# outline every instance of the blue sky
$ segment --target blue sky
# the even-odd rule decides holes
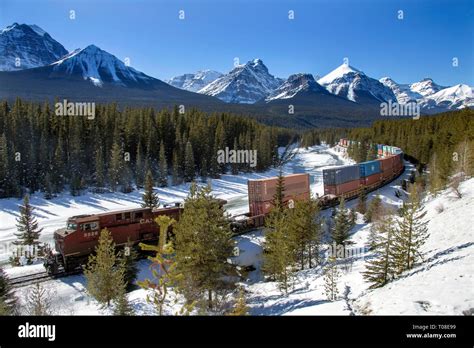
[[[69,50],[94,44],[122,59],[129,57],[133,67],[150,75],[163,79],[184,73],[208,68],[226,72],[232,69],[235,56],[243,63],[254,58],[261,58],[274,76],[284,77],[300,71],[323,75],[340,65],[347,56],[351,65],[376,78],[388,76],[401,83],[413,82],[429,76],[444,86],[463,82],[474,86],[474,8],[472,0],[280,0],[101,0],[50,1],[42,0],[0,0],[0,24],[2,28],[14,22],[39,25]],[[69,19],[69,10],[76,10],[76,20]],[[288,10],[293,10],[296,16],[292,21],[288,19]],[[452,67],[452,57],[458,57],[459,67]],[[403,10],[404,20],[397,19],[397,10]],[[185,20],[179,20],[179,10],[184,10]]]

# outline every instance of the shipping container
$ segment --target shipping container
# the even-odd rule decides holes
[[[383,145],[381,144],[377,144],[377,151],[378,149],[381,153],[383,150]]]
[[[278,177],[272,177],[272,178],[255,180],[248,180],[248,188],[249,202],[263,202],[272,200],[276,192]],[[290,196],[297,195],[310,192],[310,175],[305,173],[306,174],[293,174],[284,177],[284,185],[285,189],[284,193],[285,197]]]
[[[337,185],[324,185],[324,194],[328,194],[339,195],[345,194],[349,192],[357,190],[359,188],[360,184],[359,180],[355,180]]]
[[[255,216],[263,214],[268,214],[273,207],[273,197],[271,200],[261,201],[249,202],[249,208],[250,216]],[[306,201],[310,199],[310,192],[300,194],[291,196],[285,196],[283,200],[284,204],[288,204],[290,200],[293,200],[294,202],[303,200]]]
[[[358,165],[346,165],[348,166],[334,167],[336,168],[323,169],[323,179],[324,185],[338,185],[347,182],[357,180],[360,178],[359,169]]]
[[[379,173],[377,173],[372,175],[364,177],[361,177],[360,182],[361,185],[368,186],[375,184],[381,180],[381,174]]]
[[[359,163],[360,177],[365,177],[378,173],[380,173],[380,161],[378,160],[372,160],[374,161],[370,161]]]

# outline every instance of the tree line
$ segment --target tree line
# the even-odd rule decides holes
[[[240,171],[262,171],[273,165],[279,145],[285,145],[294,137],[295,131],[262,125],[249,118],[222,113],[207,114],[194,109],[181,113],[178,108],[158,110],[151,108],[128,108],[120,109],[114,104],[97,105],[94,119],[80,116],[56,116],[49,103],[40,104],[17,99],[12,105],[4,101],[0,103],[0,197],[22,197],[26,189],[31,193],[40,190],[49,198],[67,188],[76,196],[89,186],[97,190],[119,190],[126,192],[143,185],[147,172],[151,172],[159,186],[189,182],[196,178],[217,177],[231,169],[234,174]],[[251,168],[248,164],[226,164],[217,162],[217,151],[227,148],[238,150],[257,150],[257,165]]]

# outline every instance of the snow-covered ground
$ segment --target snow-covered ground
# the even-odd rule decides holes
[[[367,314],[380,315],[460,315],[474,307],[474,178],[462,183],[461,188],[464,197],[459,199],[449,190],[443,191],[439,196],[425,198],[423,203],[427,212],[428,226],[430,235],[422,250],[425,262],[404,274],[398,279],[379,289],[368,290],[368,285],[364,280],[361,273],[365,270],[365,260],[372,255],[364,248],[369,234],[370,224],[364,224],[360,215],[356,225],[353,229],[351,239],[354,243],[353,248],[360,252],[354,257],[351,266],[346,270],[342,269],[339,281],[340,300],[332,302],[327,301],[324,291],[324,284],[321,267],[299,272],[294,289],[288,296],[282,295],[274,282],[247,282],[246,287],[252,315],[363,315]],[[392,193],[398,188],[394,183],[371,194],[368,199],[373,198],[376,193],[380,194],[385,205],[399,207],[402,202]],[[348,202],[348,207],[354,206],[357,201]]]
[[[474,241],[473,229],[474,179],[462,183],[463,199],[458,199],[449,191],[425,199],[430,236],[424,248],[426,262],[406,274],[401,278],[379,289],[369,290],[361,275],[365,268],[365,258],[372,256],[365,248],[370,226],[364,223],[361,215],[352,231],[353,250],[358,251],[349,267],[341,272],[339,283],[340,300],[333,302],[326,301],[321,267],[299,271],[294,289],[286,296],[281,294],[274,282],[264,282],[260,270],[262,245],[264,238],[262,230],[236,237],[241,254],[233,261],[246,266],[252,265],[256,268],[242,284],[246,291],[251,315],[323,315],[376,314],[457,314],[474,307],[473,255]],[[88,194],[80,197],[62,196],[48,202],[37,195],[33,196],[32,203],[37,209],[38,219],[44,230],[45,240],[50,240],[53,230],[63,226],[68,216],[88,212],[92,213],[109,209],[121,209],[138,206],[141,199],[141,192],[128,194]],[[84,275],[78,275],[45,282],[44,286],[49,288],[54,299],[56,313],[69,315],[92,314],[109,314],[110,310],[103,310],[86,294]],[[311,187],[313,194],[322,194],[322,168],[347,163],[336,150],[321,146],[316,146],[308,149],[300,149],[298,154],[285,168],[286,173],[309,172],[314,179]],[[233,214],[247,212],[247,178],[268,177],[276,175],[275,169],[265,173],[224,176],[220,179],[211,181],[214,194],[229,201],[226,208]],[[0,238],[7,239],[15,230],[15,220],[20,200],[0,200]],[[403,200],[395,196],[395,190],[399,190],[399,179],[370,194],[368,200],[379,194],[385,204],[395,209],[401,206]],[[156,314],[153,307],[146,302],[146,291],[139,288],[127,294],[138,315]],[[184,199],[187,193],[188,184],[158,190],[162,202],[172,202]],[[6,268],[7,273],[13,277],[28,273],[37,273],[42,265]],[[150,277],[149,262],[141,259],[138,280]],[[22,299],[28,293],[30,286],[17,289],[17,295]],[[165,314],[173,314],[177,311],[169,307]],[[346,206],[354,207],[358,202],[349,201]],[[321,215],[328,217],[331,210],[324,210]],[[408,164],[405,178],[412,167]],[[444,211],[440,212],[442,204]]]

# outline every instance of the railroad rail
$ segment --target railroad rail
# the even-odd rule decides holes
[[[46,271],[42,272],[34,273],[16,277],[9,278],[9,282],[13,288],[16,288],[34,284],[65,277],[82,273],[82,270],[74,270],[76,271],[66,272],[66,271],[55,274],[48,274]]]

